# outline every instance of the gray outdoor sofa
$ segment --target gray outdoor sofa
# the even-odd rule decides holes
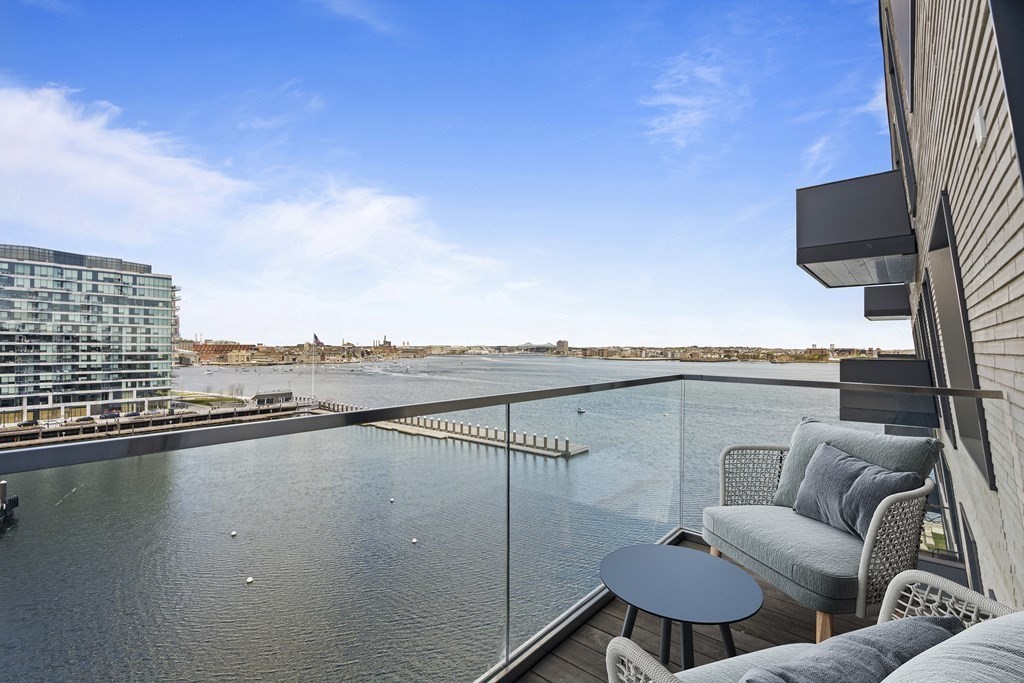
[[[881,600],[889,581],[899,572],[916,567],[926,501],[934,486],[928,478],[943,444],[932,438],[891,436],[805,419],[795,430],[790,446],[733,446],[721,454],[720,506],[704,508],[702,537],[712,548],[712,554],[723,554],[788,594],[791,598],[817,612],[816,639],[820,642],[832,634],[832,614],[854,613],[864,618]],[[914,476],[913,489],[885,496],[860,513],[859,528],[841,528],[798,513],[800,502],[847,483],[832,472],[839,472],[837,465],[819,466],[816,481],[801,488],[813,457],[818,462],[818,451],[826,448],[849,461],[886,473],[877,476]],[[834,494],[847,507],[852,493],[837,490]]]
[[[888,587],[876,626],[845,634],[818,645],[806,643],[783,645],[723,660],[672,674],[655,658],[626,637],[613,638],[605,651],[609,683],[738,683],[746,677],[752,681],[799,680],[852,682],[866,680],[866,672],[885,683],[919,683],[927,681],[957,681],[961,683],[1010,683],[1024,680],[1024,614],[950,581],[922,571],[912,570],[898,574]],[[889,621],[920,616],[951,616],[956,629],[967,628],[928,647],[919,647],[916,656],[906,644],[912,637],[894,643],[882,630]]]

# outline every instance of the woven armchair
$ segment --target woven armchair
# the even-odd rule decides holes
[[[860,553],[857,573],[856,602],[824,601],[804,590],[774,568],[768,568],[738,552],[730,557],[767,581],[777,586],[799,602],[817,610],[816,634],[819,641],[831,636],[833,613],[855,612],[860,617],[868,616],[869,608],[880,603],[890,581],[900,572],[916,567],[927,497],[935,486],[929,479],[921,488],[886,497],[875,511]],[[772,504],[788,452],[788,446],[740,445],[726,448],[721,454],[720,469],[720,506],[774,506],[764,509],[766,513],[778,514],[779,508]],[[824,543],[816,547],[811,542],[805,550],[809,553],[825,553]],[[721,554],[710,539],[714,556]]]
[[[967,627],[1013,612],[1011,608],[941,577],[922,571],[910,570],[899,573],[888,585],[878,619],[879,623],[910,616],[956,616]],[[615,637],[609,644],[606,651],[606,666],[609,683],[700,683],[707,681],[739,680],[748,668],[786,661],[815,646],[808,644],[782,645],[673,674],[654,657],[627,638]]]

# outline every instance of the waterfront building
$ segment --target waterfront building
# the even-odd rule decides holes
[[[257,348],[253,345],[240,344],[235,342],[210,343],[198,344],[193,347],[194,352],[198,355],[199,362],[205,364],[236,364],[248,362]]]
[[[887,109],[891,139],[892,171],[797,190],[797,263],[826,287],[865,286],[865,316],[872,319],[912,321],[917,357],[927,362],[934,386],[1001,390],[1007,401],[961,398],[938,400],[938,434],[945,444],[939,484],[954,548],[966,562],[972,588],[1024,608],[1024,577],[1018,565],[1024,553],[1024,207],[1021,162],[1024,140],[1024,11],[1015,0],[974,0],[952,3],[916,0],[881,0],[879,7]]]
[[[8,425],[32,419],[45,420],[95,415],[113,411],[142,411],[166,406],[171,383],[171,348],[176,290],[169,275],[154,275],[151,266],[113,258],[85,255],[27,246],[0,245],[0,424]]]

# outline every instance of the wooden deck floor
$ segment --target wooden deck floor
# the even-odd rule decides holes
[[[627,606],[620,599],[615,599],[518,680],[524,683],[607,683],[605,668],[605,648],[612,638],[620,634]],[[777,588],[759,581],[764,594],[764,606],[753,618],[731,625],[738,655],[786,643],[813,642],[814,612],[797,604]],[[695,664],[700,665],[723,658],[724,652],[718,627],[694,625],[693,629]],[[632,636],[633,640],[656,657],[659,650],[661,619],[640,611]],[[873,624],[875,619],[860,619],[852,615],[835,617],[835,633],[843,633]],[[669,667],[671,671],[680,671],[680,630],[677,624],[672,630],[673,637]],[[706,551],[708,547],[688,542],[686,546]]]

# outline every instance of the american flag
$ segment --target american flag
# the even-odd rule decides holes
[[[318,338],[318,336],[314,333],[313,337],[313,341],[314,345],[318,347],[322,347],[326,345]]]

